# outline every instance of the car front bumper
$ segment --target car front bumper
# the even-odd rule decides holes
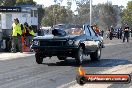
[[[72,57],[75,56],[76,52],[77,52],[79,47],[77,46],[33,46],[30,48],[35,49],[33,50],[37,53],[42,53],[42,55],[44,55],[48,57],[49,56],[68,56]]]

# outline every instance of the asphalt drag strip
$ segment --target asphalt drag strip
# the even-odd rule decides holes
[[[99,62],[88,62],[90,61],[85,62],[83,66],[86,70],[88,74],[130,74],[132,77],[132,55],[131,57],[132,53],[132,44],[131,42],[129,43],[122,43],[110,44],[106,44],[106,49],[103,49],[102,54],[103,54],[101,58],[101,61]],[[101,88],[131,88],[132,86],[132,82],[128,84],[101,84],[97,83],[99,84],[86,84],[83,86],[79,86],[81,85],[77,84],[76,80],[74,80],[66,84],[64,84],[58,87],[59,88],[98,88],[96,87]],[[100,72],[99,70],[100,68]]]

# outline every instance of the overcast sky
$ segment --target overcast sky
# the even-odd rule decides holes
[[[126,6],[128,1],[132,1],[130,0],[92,0],[92,2],[94,5],[100,3],[104,3],[108,1],[112,2],[113,5],[121,5]],[[39,4],[43,4],[45,6],[49,6],[54,4],[54,0],[33,0]],[[75,10],[76,9],[76,5],[74,1],[75,0],[71,0],[73,1],[72,10]],[[63,0],[61,4],[62,5],[66,6],[66,4],[67,0]]]

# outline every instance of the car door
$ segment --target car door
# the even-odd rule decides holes
[[[92,50],[95,51],[97,50],[100,42],[99,39],[98,35],[95,33],[93,29],[89,26],[90,27],[88,27],[91,33],[91,37],[93,42],[92,45]]]
[[[93,47],[94,43],[93,45],[94,42],[92,38],[91,31],[90,33],[89,27],[90,26],[86,25],[84,27],[86,40],[84,41],[85,45],[85,53],[87,53],[87,54],[91,52],[93,52]]]

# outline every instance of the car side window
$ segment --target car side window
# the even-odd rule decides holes
[[[88,27],[91,33],[91,36],[96,36],[96,35],[92,28],[90,27]]]
[[[91,36],[91,34],[89,29],[86,25],[85,28],[85,33],[87,36]]]

